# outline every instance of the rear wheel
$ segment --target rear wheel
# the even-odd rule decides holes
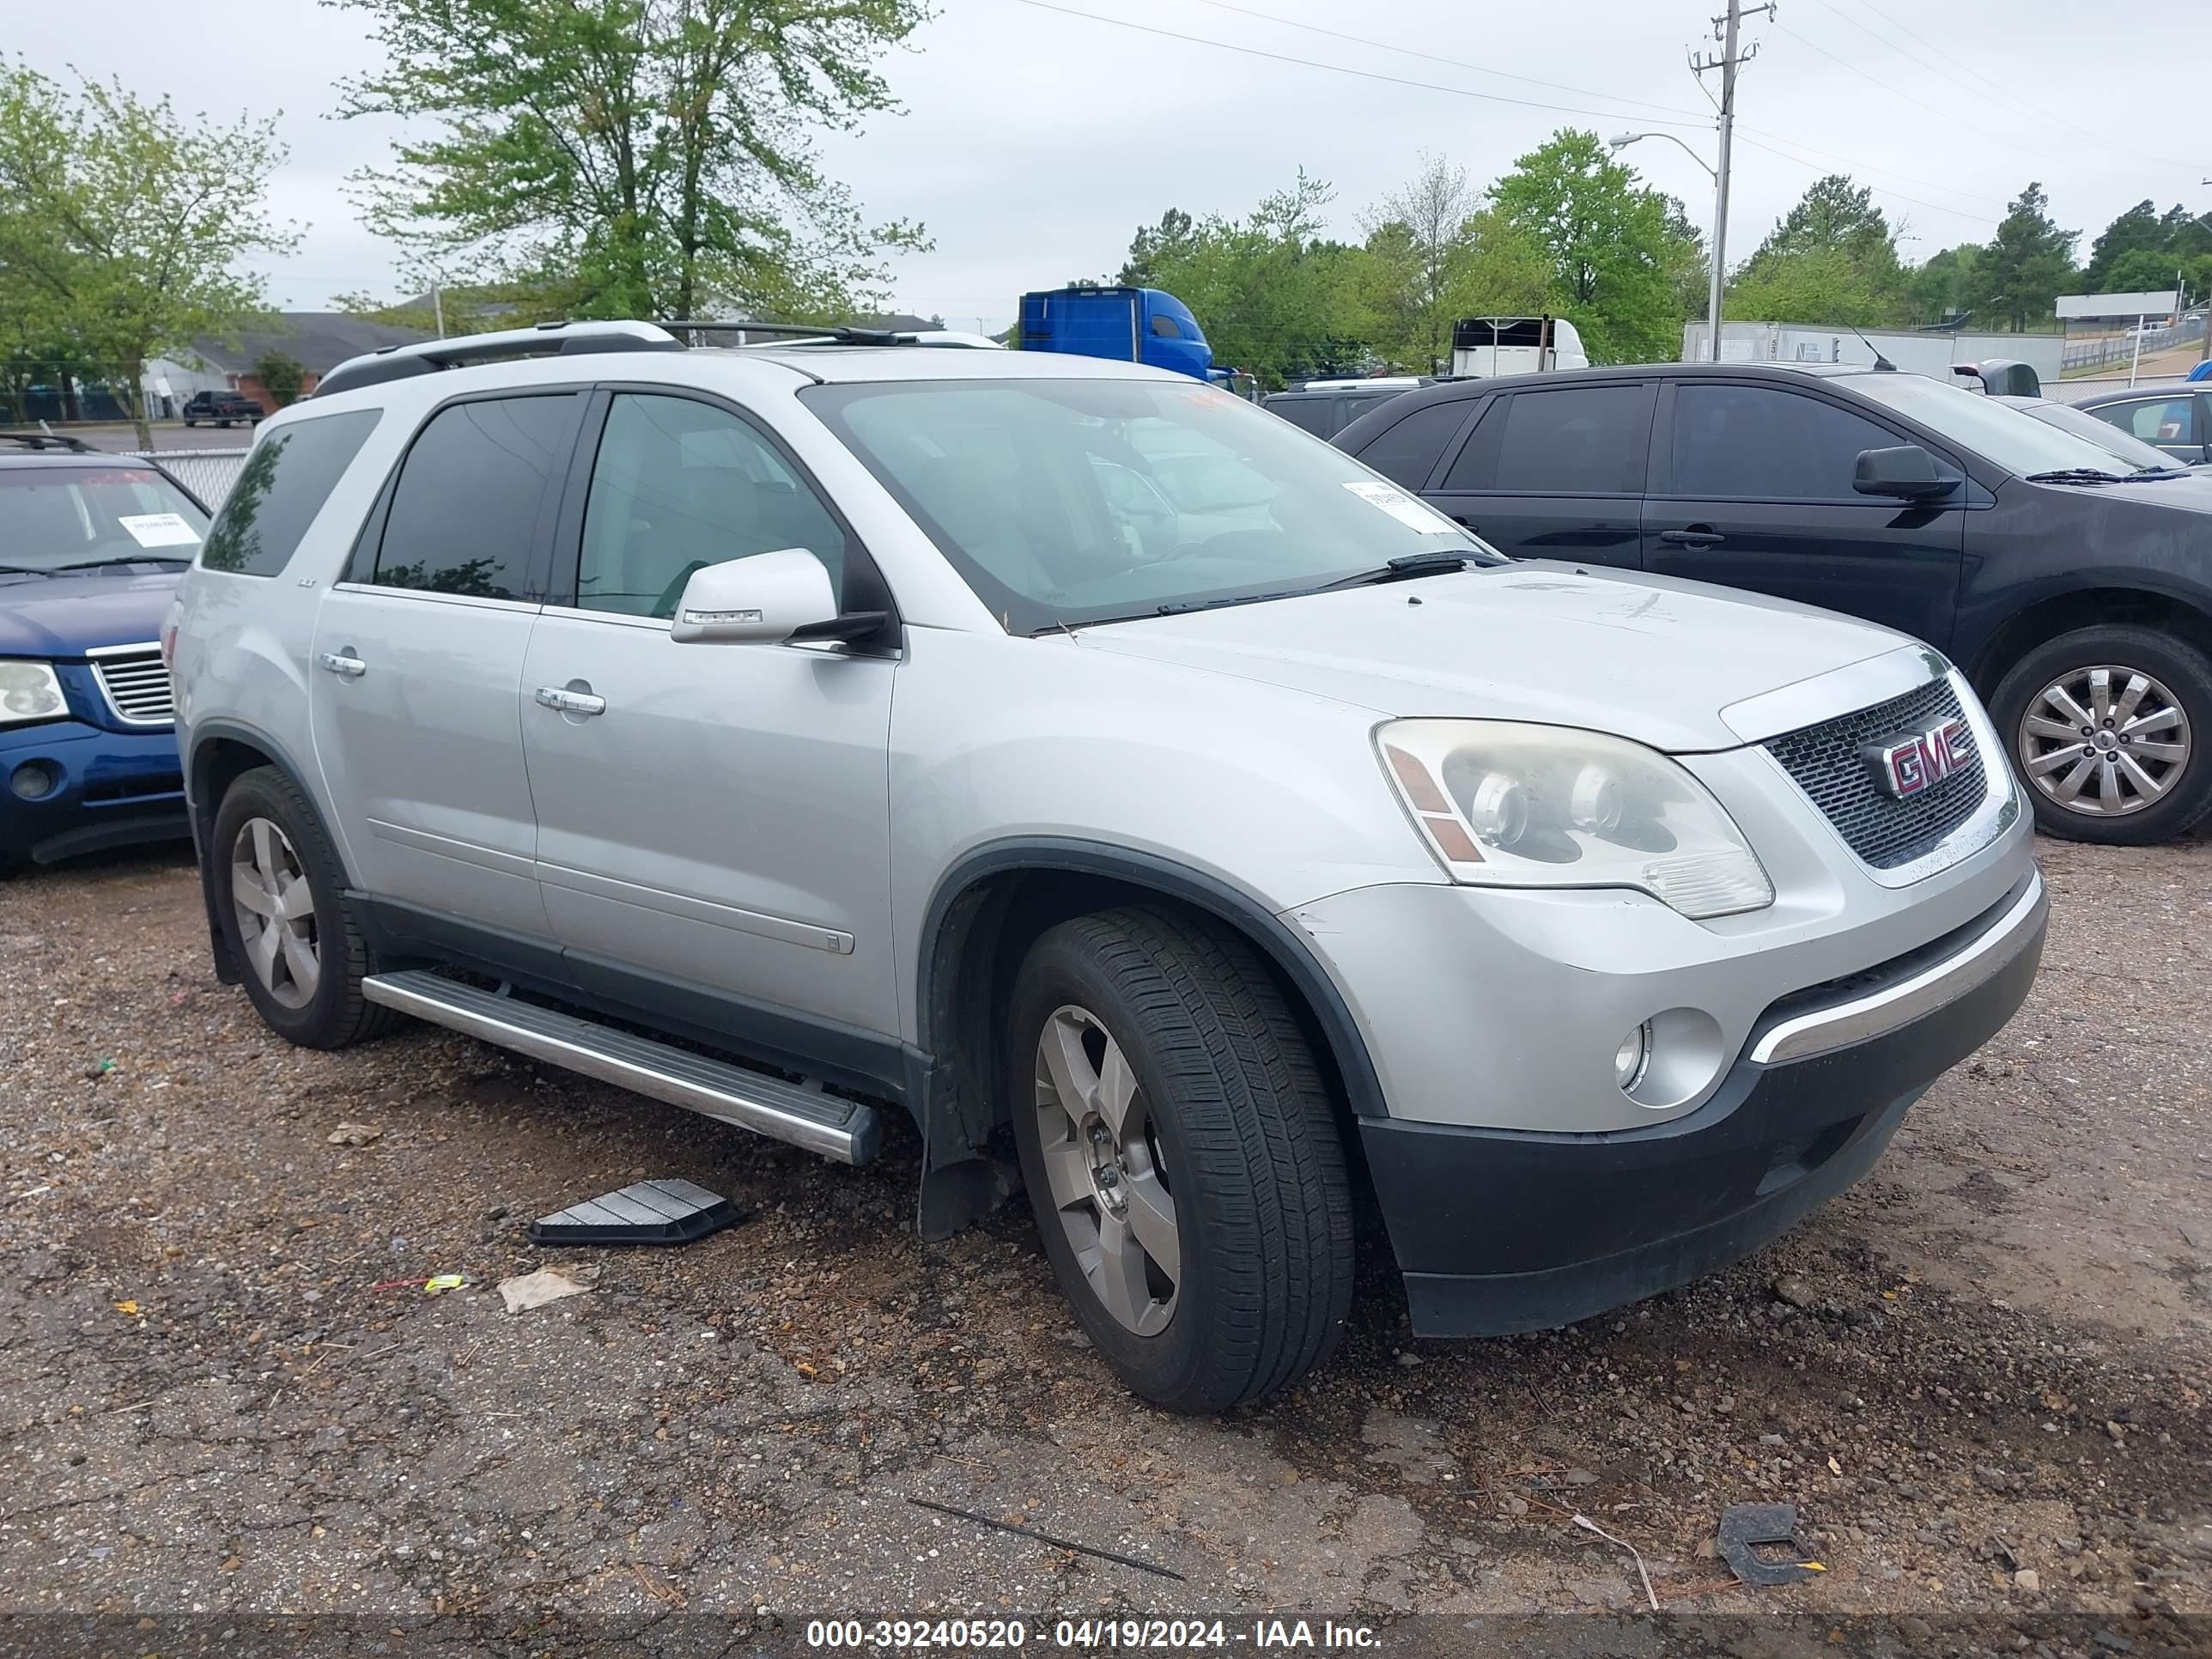
[[[2201,751],[2212,726],[2212,663],[2187,643],[2148,628],[2102,623],[2060,636],[2033,649],[2007,673],[1990,700],[1990,710],[2032,801],[2039,827],[2057,836],[2111,844],[2147,845],[2182,834],[2212,811],[2212,760]]]
[[[1048,932],[1032,947],[1017,981],[1006,1063],[1018,1150],[1048,1257],[1084,1331],[1123,1381],[1141,1396],[1173,1411],[1207,1414],[1281,1389],[1327,1358],[1340,1340],[1352,1292],[1351,1189],[1330,1101],[1298,1025],[1264,969],[1242,943],[1170,912],[1129,908],[1075,919]]]
[[[245,772],[231,784],[218,809],[207,855],[213,860],[219,925],[241,972],[244,988],[265,1023],[288,1040],[304,1047],[335,1049],[386,1030],[395,1016],[362,998],[359,981],[374,969],[369,951],[346,904],[338,863],[309,804],[290,779],[274,767]]]

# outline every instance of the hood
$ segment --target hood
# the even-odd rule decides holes
[[[114,571],[86,571],[46,576],[17,576],[0,572],[0,657],[79,658],[95,647],[154,641],[183,574],[182,568],[131,572],[125,567]]]
[[[1583,574],[1562,563],[1524,562],[1502,567],[1089,629],[1079,636],[1085,646],[1237,676],[1372,708],[1380,715],[1511,719],[1602,730],[1673,753],[1731,749],[1743,742],[1720,718],[1724,706],[1895,650],[1905,637],[1887,629],[1791,602],[1636,572]]]

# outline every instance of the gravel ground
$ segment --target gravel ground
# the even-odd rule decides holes
[[[1165,1418],[1124,1395],[1073,1329],[1021,1208],[936,1248],[912,1236],[917,1146],[900,1125],[872,1168],[854,1172],[423,1026],[338,1055],[289,1049],[211,974],[189,863],[161,851],[46,872],[0,888],[0,1615],[70,1613],[661,1618],[679,1610],[748,1621],[839,1614],[1330,1608],[1367,1617],[1638,1608],[1644,1595],[1627,1552],[1573,1525],[1578,1510],[1641,1552],[1660,1601],[1689,1613],[1904,1616],[1907,1640],[1960,1616],[2075,1620],[2045,1651],[2181,1651],[2212,1613],[2212,841],[2139,852],[2045,845],[2055,914],[2041,981],[2019,1019],[1926,1097],[1874,1175],[1759,1257],[1703,1284],[1564,1332],[1462,1346],[1414,1342],[1380,1241],[1363,1241],[1360,1299],[1340,1359],[1292,1395],[1214,1423]],[[684,1176],[738,1200],[743,1225],[674,1250],[534,1252],[519,1224],[586,1196],[653,1176]],[[1711,1553],[1724,1504],[1789,1500],[1825,1573],[1784,1589],[1744,1590]],[[513,1317],[490,1287],[558,1256],[592,1291]],[[1182,1583],[921,1509],[910,1498],[944,1503],[1155,1564]],[[467,1287],[432,1297],[420,1281],[451,1272]]]

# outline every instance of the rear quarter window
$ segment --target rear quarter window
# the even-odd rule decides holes
[[[202,568],[232,574],[275,577],[284,569],[311,524],[381,417],[381,410],[364,410],[297,420],[268,434],[252,453],[216,520],[201,556]]]

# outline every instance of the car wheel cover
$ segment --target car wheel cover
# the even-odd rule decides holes
[[[2129,666],[2106,664],[2070,669],[2050,681],[2027,704],[2015,733],[2016,753],[2027,780],[2043,796],[2065,811],[2089,817],[2118,817],[2148,809],[2170,795],[2194,757],[2192,733],[2187,714],[2168,687],[2154,676]]]
[[[266,994],[283,1007],[300,1010],[312,1001],[320,983],[319,939],[313,890],[299,855],[283,829],[272,820],[257,816],[246,820],[234,838],[231,858],[230,896],[246,963]]]
[[[1166,1329],[1175,1312],[1182,1273],[1177,1215],[1151,1107],[1120,1045],[1094,1013],[1068,1004],[1055,1010],[1044,1023],[1036,1054],[1034,1106],[1041,1152],[1052,1206],[1091,1291],[1121,1328],[1140,1337],[1156,1337]]]

